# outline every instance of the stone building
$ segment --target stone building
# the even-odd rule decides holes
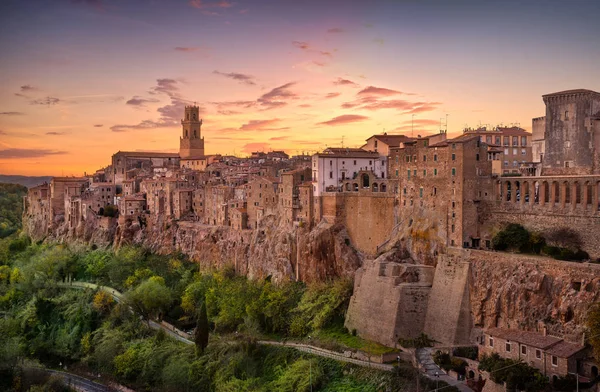
[[[546,106],[545,124],[545,131],[543,141],[542,175],[581,175],[600,174],[600,93],[589,90],[579,89],[565,91],[544,95],[543,99]]]
[[[313,195],[319,197],[325,192],[338,192],[341,182],[348,178],[354,178],[360,170],[371,170],[381,178],[386,178],[387,174],[387,157],[383,156],[376,152],[372,152],[357,148],[327,148],[321,153],[313,155],[312,160],[312,169]]]
[[[365,144],[360,148],[366,151],[376,152],[382,156],[389,156],[390,152],[390,148],[397,148],[402,143],[413,139],[404,135],[389,135],[386,133],[378,135],[374,135],[367,139]]]
[[[201,171],[205,169],[208,164],[208,160],[205,154],[204,143],[204,139],[201,135],[201,131],[202,121],[199,116],[199,106],[185,106],[184,119],[181,120],[182,128],[182,135],[180,138],[180,146],[179,155],[181,159],[180,163],[181,167],[197,170]]]
[[[87,187],[89,182],[88,178],[82,177],[53,177],[50,182],[50,224],[58,218],[65,215],[66,210],[71,209],[70,198],[72,196],[80,196]]]
[[[173,210],[175,219],[180,219],[185,216],[193,212],[193,195],[194,189],[190,188],[178,188],[173,193]]]
[[[248,228],[256,228],[264,216],[275,214],[278,206],[278,200],[279,182],[277,179],[270,177],[256,177],[253,181],[249,182],[246,186],[247,212],[248,218]]]
[[[154,168],[164,168],[171,169],[179,167],[179,155],[175,153],[143,152],[135,152],[119,151],[112,156],[111,170],[109,175],[110,181],[120,187],[124,180],[128,179],[127,172],[133,169],[144,169],[150,171]]]
[[[281,178],[281,186],[279,190],[279,207],[286,223],[289,224],[302,221],[311,225],[313,220],[313,191],[312,184],[310,184],[310,197],[305,196],[306,188],[305,183],[310,182],[311,174],[311,168],[302,168],[282,173]]]
[[[483,355],[489,355],[496,353],[504,358],[522,361],[531,366],[538,369],[546,376],[552,379],[564,376],[570,373],[582,373],[583,367],[583,360],[589,355],[589,351],[583,346],[565,341],[561,338],[537,332],[492,328],[484,332],[484,341],[479,346],[480,359]],[[598,370],[596,367],[596,375]]]
[[[224,185],[209,185],[205,187],[204,212],[204,223],[211,225],[225,226],[229,226],[228,205],[229,200],[233,197],[234,191],[231,187]]]
[[[463,134],[472,135],[478,135],[482,143],[502,149],[502,174],[519,173],[522,164],[532,162],[532,134],[517,126],[511,127],[496,127],[490,130],[485,127],[474,129],[465,129]]]
[[[144,194],[137,194],[135,195],[125,196],[119,200],[119,210],[120,212],[119,217],[121,221],[126,218],[131,218],[139,216],[147,211],[147,206],[146,199]]]
[[[399,180],[400,191],[398,196],[400,204],[400,213],[399,222],[405,222],[410,226],[412,217],[428,214],[439,236],[446,240],[446,246],[482,246],[479,215],[480,202],[486,199],[493,200],[492,165],[488,153],[488,146],[482,142],[479,135],[466,133],[454,139],[445,140],[445,133],[406,142],[401,147],[391,149],[390,162],[391,177]],[[491,237],[483,239],[488,242]]]

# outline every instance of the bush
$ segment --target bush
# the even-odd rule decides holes
[[[471,347],[458,347],[453,350],[453,355],[459,357],[467,358],[472,360],[476,360],[478,356],[478,348],[477,346],[473,346]]]
[[[511,223],[506,228],[495,235],[492,240],[492,247],[496,250],[511,250],[528,251],[530,247],[530,234],[522,225]]]
[[[102,215],[106,217],[116,217],[118,213],[118,209],[117,207],[112,205],[109,205],[104,208]]]

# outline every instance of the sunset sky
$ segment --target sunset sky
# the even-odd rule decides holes
[[[600,1],[556,0],[449,1],[257,0],[49,0],[45,1],[1,0],[0,11],[0,173],[32,175],[79,175],[109,165],[111,155],[118,150],[177,151],[184,105],[196,102],[200,107],[207,153],[246,155],[253,151],[286,150],[289,154],[312,153],[331,145],[360,146],[367,137],[381,132],[411,134],[411,122],[414,117],[414,135],[437,132],[448,114],[448,133],[457,133],[467,126],[517,123],[530,131],[532,118],[546,114],[541,94],[578,88],[600,91]]]

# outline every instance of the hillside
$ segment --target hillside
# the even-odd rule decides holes
[[[0,238],[4,238],[21,228],[23,205],[23,196],[25,196],[27,192],[27,188],[21,185],[13,184],[0,183]]]
[[[0,174],[0,183],[15,184],[22,185],[28,188],[36,186],[44,183],[45,182],[49,182],[52,177],[50,176],[33,176],[11,175],[4,175]]]

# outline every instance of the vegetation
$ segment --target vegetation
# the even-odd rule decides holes
[[[0,183],[0,238],[5,238],[14,233],[21,227],[21,223],[23,210],[23,198],[27,193],[27,188],[21,185],[13,184]]]
[[[484,355],[479,364],[479,369],[490,372],[490,377],[492,381],[499,384],[506,383],[506,390],[515,390],[531,392],[543,391],[548,386],[548,379],[537,369],[533,368],[522,362],[509,359],[503,359],[496,352],[489,356]]]
[[[525,229],[522,225],[511,223],[493,237],[492,242],[492,247],[496,250],[535,254],[543,254],[559,260],[574,261],[581,261],[590,259],[588,253],[580,249],[582,242],[577,233],[571,229],[563,228],[555,230],[546,235],[547,239],[538,233],[531,233]]]
[[[432,347],[435,342],[432,338],[429,338],[428,334],[422,333],[416,338],[412,339],[405,339],[401,338],[397,340],[402,347],[409,348],[417,348]]]
[[[450,356],[448,353],[438,350],[433,354],[433,359],[436,364],[447,372],[451,370],[459,374],[464,376],[466,374],[466,370],[467,362],[459,358]]]
[[[310,338],[315,340],[336,342],[341,346],[365,347],[370,344],[344,331],[342,322],[351,292],[351,282],[345,280],[309,285],[293,282],[274,284],[270,280],[252,281],[237,275],[232,268],[202,272],[181,255],[159,256],[136,247],[124,247],[116,251],[55,244],[32,244],[27,238],[11,236],[0,241],[0,311],[5,315],[0,320],[0,377],[5,383],[0,389],[21,390],[19,374],[24,360],[35,360],[51,367],[76,364],[139,390],[192,391],[307,391],[311,389],[326,391],[378,391],[383,385],[396,391],[414,382],[413,368],[399,368],[397,372],[376,371],[313,356],[289,349],[257,345],[256,338],[263,336]],[[195,339],[200,350],[169,338],[162,330],[155,332],[140,317],[163,318],[181,328],[191,330],[197,325]],[[117,302],[104,291],[67,289],[57,284],[68,278],[102,284],[124,292],[123,301]],[[373,345],[373,349],[384,350],[383,346]]]
[[[478,347],[476,346],[472,346],[470,347],[458,347],[453,349],[453,356],[464,358],[467,358],[473,360],[477,360],[478,356]]]
[[[587,316],[587,325],[589,332],[589,341],[593,347],[594,353],[594,357],[599,360],[600,356],[600,302],[596,302],[590,306]]]

